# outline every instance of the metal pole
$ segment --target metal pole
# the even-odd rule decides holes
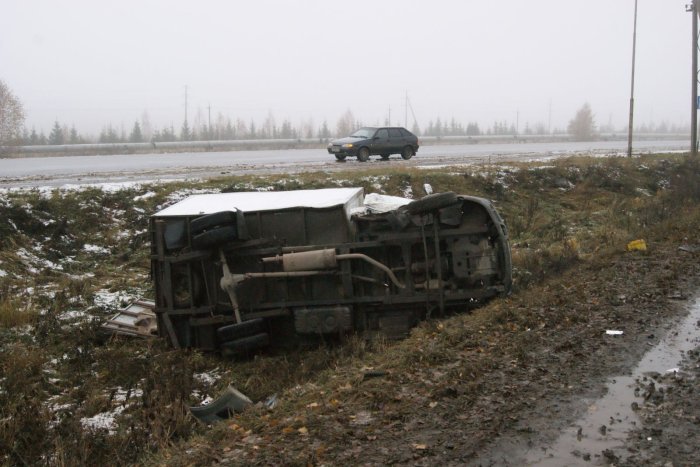
[[[405,95],[405,126],[403,127],[408,127],[407,123],[408,107],[408,94],[406,90]]]
[[[634,85],[635,71],[636,49],[637,12],[637,0],[635,0],[634,17],[633,39],[632,60],[631,83],[631,94],[629,108],[629,116],[628,139],[628,149],[627,153],[628,157],[632,156],[633,127],[634,105]]]
[[[699,0],[693,0],[693,4],[689,6],[693,17],[692,20],[692,75],[691,120],[691,149],[690,154],[695,157],[697,154],[697,108],[698,86],[697,74],[698,68],[698,10]]]

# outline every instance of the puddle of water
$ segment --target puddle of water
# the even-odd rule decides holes
[[[664,374],[669,370],[679,367],[684,353],[700,345],[700,302],[696,301],[685,319],[667,333],[664,339],[646,353],[630,376],[616,377],[608,383],[606,395],[590,405],[585,415],[562,433],[552,446],[528,452],[526,459],[528,465],[549,466],[601,465],[607,462],[602,453],[607,450],[622,459],[626,453],[623,448],[628,434],[640,421],[632,407],[635,402],[641,406],[644,401],[644,394],[634,390],[637,386],[636,380],[643,380],[648,373]],[[649,377],[642,383],[647,386],[653,381]]]

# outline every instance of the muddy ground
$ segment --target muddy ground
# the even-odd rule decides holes
[[[622,447],[595,452],[580,448],[563,454],[563,459],[550,464],[548,449],[605,391],[606,379],[630,372],[645,351],[655,344],[686,311],[688,300],[700,284],[698,255],[651,244],[650,251],[621,253],[610,265],[582,264],[544,285],[490,305],[469,316],[458,316],[424,325],[407,340],[388,349],[389,359],[382,357],[348,373],[337,375],[337,383],[325,384],[322,391],[310,384],[289,395],[296,406],[294,414],[280,420],[275,410],[258,408],[229,424],[232,431],[213,452],[189,444],[190,453],[209,454],[213,463],[235,464],[424,465],[699,465],[700,453],[696,448],[700,437],[700,405],[697,398],[698,351],[688,354],[683,378],[674,378],[665,398],[650,398],[638,409],[644,421]],[[622,336],[607,336],[605,330],[624,330]],[[411,354],[410,361],[390,360]],[[596,433],[580,433],[584,439]],[[409,346],[418,352],[404,353]]]

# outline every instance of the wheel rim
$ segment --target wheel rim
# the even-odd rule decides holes
[[[369,150],[366,148],[361,148],[359,152],[358,153],[358,160],[360,160],[362,162],[366,162],[369,158]]]

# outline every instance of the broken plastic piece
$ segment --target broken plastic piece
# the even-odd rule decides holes
[[[246,396],[231,386],[228,386],[220,396],[212,402],[203,406],[189,407],[191,413],[199,420],[206,423],[215,423],[227,419],[234,413],[240,413],[253,402]]]
[[[647,250],[647,246],[645,240],[641,239],[637,239],[639,240],[634,240],[628,243],[626,247],[627,251],[645,251]]]
[[[619,330],[606,330],[606,335],[611,335],[613,336],[618,335],[622,335],[623,333],[623,331]]]
[[[277,394],[274,394],[268,398],[264,403],[264,404],[267,408],[271,410],[275,408],[278,404],[279,402]]]

